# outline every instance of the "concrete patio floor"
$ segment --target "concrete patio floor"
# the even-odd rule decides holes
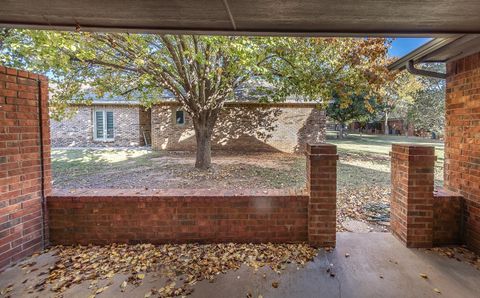
[[[285,297],[440,297],[480,297],[480,271],[470,264],[418,249],[407,249],[389,233],[337,233],[337,248],[329,254],[321,250],[315,261],[308,264],[302,269],[292,264],[280,275],[265,267],[256,272],[245,266],[237,271],[231,271],[216,278],[214,282],[203,281],[195,285],[191,297]],[[18,265],[8,269],[0,274],[0,290],[13,283],[13,290],[9,293],[11,297],[55,297],[55,293],[48,290],[27,294],[27,288],[40,280],[38,274],[54,264],[55,257],[49,253],[27,259],[25,263],[35,261],[37,270],[27,273]],[[136,288],[130,287],[124,292],[120,292],[120,285],[126,277],[118,274],[113,277],[113,284],[96,297],[142,297],[153,287],[160,288],[165,280],[148,273],[143,283]],[[64,293],[64,297],[87,297],[91,295],[88,281],[78,285],[73,286]],[[328,267],[333,268],[334,278],[327,271]],[[272,282],[278,282],[277,289],[272,286]],[[423,278],[419,274],[426,274],[429,278]],[[433,289],[438,289],[439,293]],[[344,256],[348,253],[349,257]]]

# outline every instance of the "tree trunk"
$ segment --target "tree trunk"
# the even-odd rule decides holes
[[[340,123],[340,131],[339,138],[342,139],[344,138],[344,123]]]
[[[385,112],[385,116],[384,129],[384,133],[385,135],[389,135],[388,120],[388,112]]]
[[[194,125],[197,148],[196,149],[196,155],[195,168],[205,170],[211,168],[211,139],[213,131],[217,116],[216,117],[216,112],[206,111],[197,117],[193,116],[193,121]]]
[[[211,167],[211,140],[206,131],[201,131],[201,130],[197,132],[196,133],[196,142],[197,146],[196,151],[196,155],[195,168],[202,169],[207,169]]]

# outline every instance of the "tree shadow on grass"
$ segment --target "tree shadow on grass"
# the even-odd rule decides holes
[[[71,152],[54,152],[53,164],[54,188],[78,188],[201,188],[220,187],[224,189],[230,189],[255,187],[264,188],[304,188],[305,182],[305,160],[303,156],[292,155],[280,153],[263,153],[258,155],[254,153],[244,154],[234,154],[227,152],[214,152],[213,159],[213,168],[208,171],[193,171],[194,154],[190,152],[150,152],[146,154],[135,156],[122,155],[123,160],[111,162],[112,158],[106,158],[100,151],[88,149]]]

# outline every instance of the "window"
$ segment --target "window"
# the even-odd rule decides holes
[[[96,110],[94,114],[94,139],[100,141],[110,141],[114,140],[114,127],[113,112],[111,111]]]
[[[174,122],[178,125],[184,125],[185,123],[185,114],[183,110],[177,110],[176,112],[175,119],[177,120]]]

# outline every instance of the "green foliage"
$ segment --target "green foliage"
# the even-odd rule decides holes
[[[349,99],[350,103],[347,107],[343,106],[343,101],[339,96],[334,96],[330,103],[328,104],[326,112],[328,117],[342,124],[348,124],[354,121],[365,122],[369,121],[375,114],[377,103],[375,99],[371,98],[367,99],[362,96],[353,96]]]
[[[266,55],[265,65],[270,71],[265,74],[266,79],[275,87],[269,95],[275,100],[281,100],[288,96],[294,96],[326,105],[329,99],[333,97],[340,101],[341,107],[345,108],[352,103],[352,99],[361,94],[366,99],[365,103],[368,110],[369,99],[380,98],[379,93],[383,84],[392,78],[386,67],[388,61],[387,57],[388,43],[386,39],[377,38],[271,38],[265,44],[267,54]]]
[[[414,124],[415,128],[442,134],[445,126],[445,80],[427,77],[418,77],[423,87],[416,92],[414,96],[414,100],[409,104],[407,117],[408,121]],[[443,65],[439,64],[429,64],[427,65],[423,65],[422,68],[433,71],[440,72],[444,72],[445,70]]]

